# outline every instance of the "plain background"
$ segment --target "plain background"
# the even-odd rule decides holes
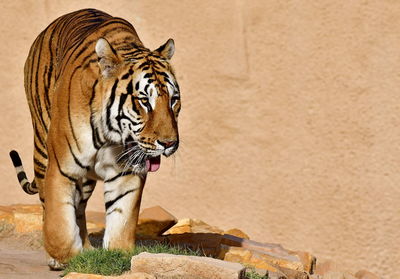
[[[236,0],[206,1],[200,0],[88,1],[0,0],[1,119],[0,154],[1,191],[0,204],[37,203],[38,196],[27,196],[19,187],[8,154],[9,149],[17,149],[22,156],[28,175],[32,177],[32,156],[33,144],[31,122],[23,87],[23,66],[29,49],[36,36],[56,17],[81,8],[94,7],[131,21],[147,48],[155,49],[171,37],[176,42],[176,54],[172,60],[180,84],[183,104],[180,120],[181,147],[174,159],[163,159],[160,171],[149,175],[144,194],[142,208],[159,204],[179,218],[189,217],[201,219],[222,229],[239,228],[248,233],[254,240],[280,243],[287,248],[310,251],[320,259],[333,259],[351,273],[363,268],[375,272],[385,278],[400,278],[400,172],[400,2],[387,0],[363,1],[300,1]],[[101,184],[90,202],[90,210],[104,210]]]

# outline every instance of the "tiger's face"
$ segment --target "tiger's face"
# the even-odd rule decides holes
[[[117,53],[105,39],[99,39],[95,47],[99,58],[99,64],[104,88],[107,95],[106,101],[103,105],[104,117],[103,126],[107,137],[113,144],[120,145],[121,149],[117,159],[124,167],[128,167],[139,173],[150,171],[155,171],[160,167],[160,155],[168,157],[176,151],[179,145],[179,138],[177,121],[181,105],[179,87],[169,60],[172,56],[174,51],[174,44],[171,39],[155,51],[150,51],[146,49],[134,49],[130,52]]]

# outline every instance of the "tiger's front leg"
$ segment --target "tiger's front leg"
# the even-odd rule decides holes
[[[43,230],[44,236],[44,245],[47,252],[57,263],[57,265],[67,263],[70,258],[78,254],[82,249],[82,241],[80,235],[80,231],[76,221],[76,209],[75,205],[76,191],[76,186],[77,180],[67,174],[61,169],[57,158],[53,156],[49,161],[45,182],[45,213]]]
[[[138,217],[143,189],[146,178],[132,174],[126,175],[122,173],[106,180],[105,179],[104,189],[104,193],[106,212],[106,226],[103,243],[103,247],[107,249],[122,249],[129,250],[135,246],[135,233]]]

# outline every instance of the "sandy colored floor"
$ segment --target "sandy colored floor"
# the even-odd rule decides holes
[[[37,279],[52,279],[59,278],[60,272],[50,271],[47,265],[45,252],[42,247],[36,249],[28,246],[31,239],[16,237],[8,237],[6,238],[0,238],[0,278],[15,279],[24,279],[28,278]]]

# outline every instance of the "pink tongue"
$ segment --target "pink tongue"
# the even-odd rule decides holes
[[[158,157],[151,158],[146,160],[146,165],[147,171],[154,172],[158,170],[160,168],[161,158],[160,156],[156,156]]]

